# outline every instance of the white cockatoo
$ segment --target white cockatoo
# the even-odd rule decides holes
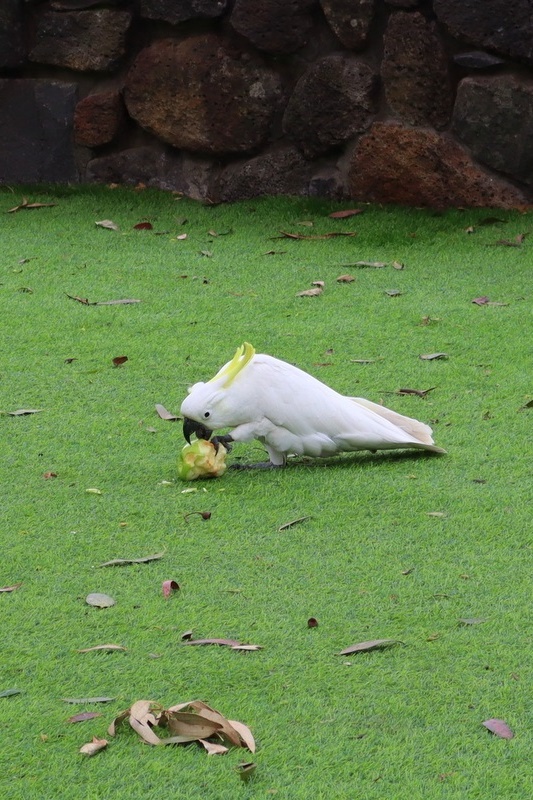
[[[271,461],[257,466],[284,466],[288,454],[316,457],[327,457],[343,452],[361,450],[383,450],[412,448],[438,453],[446,452],[434,444],[431,429],[428,425],[365,399],[344,396],[295,366],[265,354],[256,354],[251,344],[245,343],[237,349],[232,360],[225,364],[211,380],[194,384],[180,407],[184,419],[183,432],[188,443],[193,432],[200,439],[209,439],[214,431],[230,428],[229,434],[212,437],[213,444],[223,443],[227,447],[233,442],[244,442],[257,439],[266,447]]]

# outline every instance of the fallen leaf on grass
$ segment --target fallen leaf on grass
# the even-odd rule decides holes
[[[401,291],[396,289],[391,289],[393,290],[387,290],[386,289],[385,294],[390,297],[396,297],[401,295],[402,293]]]
[[[307,627],[310,628],[314,628],[318,627],[318,623],[319,624],[316,618],[312,617],[310,617],[307,622]]]
[[[86,493],[98,495],[102,495],[102,491],[99,489],[95,487],[90,487],[92,488],[85,489]]]
[[[118,225],[111,220],[102,220],[100,221],[96,221],[95,224],[98,227],[111,230],[118,231],[119,229]]]
[[[164,596],[168,598],[172,592],[177,591],[181,588],[176,581],[172,580],[165,580],[162,584],[162,592]]]
[[[448,358],[448,354],[443,352],[437,352],[435,353],[427,354],[423,354],[419,355],[419,359],[428,361],[435,360],[443,360]]]
[[[166,409],[163,405],[159,404],[155,404],[155,408],[160,418],[167,421],[173,421],[181,419],[178,415],[173,414]]]
[[[23,585],[22,582],[20,582],[9,586],[1,587],[0,589],[0,593],[4,592],[6,593],[15,591]]]
[[[62,701],[71,704],[79,704],[100,703],[107,703],[116,700],[116,697],[108,697],[104,696],[102,697],[76,698],[62,698]]]
[[[115,644],[102,644],[86,648],[76,650],[76,652],[81,653],[86,653],[96,651],[104,651],[108,652],[115,651],[127,651],[127,647]]]
[[[166,551],[165,551],[144,557],[138,558],[119,558],[98,564],[98,568],[105,567],[110,567],[144,563],[148,563],[157,560],[159,560],[164,557]]]
[[[101,593],[89,593],[86,598],[86,603],[92,606],[100,608],[106,608],[114,606],[116,602],[113,598],[108,595]]]
[[[290,521],[280,526],[278,529],[279,532],[294,526],[295,525],[299,524],[311,518],[311,517],[312,516],[308,515],[307,516],[303,516]]]
[[[43,473],[43,475],[42,477],[46,480],[47,480],[59,477],[58,476],[58,474],[54,472],[50,471]]]
[[[219,712],[200,701],[192,701],[178,704],[167,709],[154,701],[140,700],[118,715],[109,726],[108,733],[115,736],[118,729],[127,720],[129,724],[147,744],[155,745],[182,744],[197,741],[211,754],[222,754],[228,749],[219,744],[221,740],[235,746],[246,747],[254,752],[256,744],[249,728],[242,723],[228,720]],[[154,730],[155,726],[172,734],[166,737],[160,737]],[[215,742],[207,742],[211,737],[215,737]]]
[[[65,293],[68,298],[87,306],[100,306],[117,305],[134,304],[142,302],[140,299],[128,298],[115,299],[107,301],[89,301],[88,298],[84,298],[79,296],[75,296]]]
[[[426,512],[427,516],[437,518],[442,518],[446,517],[446,513],[441,511],[432,511],[430,512]]]
[[[97,737],[93,737],[92,741],[83,745],[80,749],[79,752],[90,757],[94,755],[99,752],[107,746],[108,741],[104,739],[98,739]]]
[[[506,722],[500,719],[489,719],[482,723],[490,732],[497,736],[501,738],[508,739],[512,739],[514,736],[514,734]]]
[[[8,689],[0,691],[0,698],[2,698],[14,696],[22,693],[22,690],[16,689]]]
[[[355,281],[355,279],[352,275],[348,274],[344,274],[337,277],[336,281],[340,283],[350,283]]]
[[[137,230],[151,230],[153,229],[153,225],[149,222],[141,222],[134,225],[133,228]]]
[[[317,287],[310,289],[301,291],[296,294],[297,297],[311,297],[320,295],[322,293],[323,289],[322,287]]]
[[[271,237],[271,239],[288,238],[298,240],[323,240],[343,236],[352,237],[357,235],[356,232],[331,232],[320,235],[308,235],[297,233],[293,233],[280,230],[281,236]]]
[[[186,645],[190,645],[203,646],[210,645],[225,646],[229,647],[233,650],[258,650],[262,649],[262,646],[256,645],[243,644],[236,640],[220,638],[204,638],[202,639],[189,639],[183,643]]]
[[[403,395],[415,395],[421,397],[425,397],[429,392],[433,391],[436,387],[431,387],[425,390],[421,390],[408,388],[402,388],[397,390],[396,394]]]
[[[192,511],[183,515],[185,520],[183,521],[188,522],[189,517],[195,515],[199,515],[204,520],[208,520],[212,517],[212,512],[208,511]]]
[[[464,626],[473,626],[481,624],[486,622],[486,618],[460,618],[458,621],[459,625]]]
[[[339,652],[338,655],[349,655],[361,652],[368,652],[377,649],[384,649],[400,644],[404,644],[401,641],[393,639],[380,639],[363,642],[361,642],[348,647]]]
[[[128,357],[126,356],[117,356],[112,359],[113,366],[115,367],[119,367],[123,365],[124,363],[128,361]]]
[[[388,266],[388,264],[384,262],[376,262],[362,260],[351,264],[342,265],[348,267],[367,268],[384,268]]]
[[[14,411],[10,412],[0,412],[5,413],[10,416],[22,416],[31,415],[42,412],[44,409],[26,409],[18,409]]]
[[[229,748],[228,748],[223,745],[215,743],[210,742],[204,739],[198,739],[199,743],[206,749],[208,755],[224,754],[229,752]]]
[[[29,210],[42,208],[47,207],[55,207],[57,203],[43,203],[37,202],[29,203],[27,198],[23,198],[22,203],[8,210],[6,213],[13,213],[17,212],[21,210]]]
[[[327,217],[334,219],[342,219],[354,216],[363,213],[363,209],[344,209],[346,210],[341,210],[330,213]]]
[[[522,406],[521,406],[519,410],[524,410],[528,409],[533,408],[533,399],[528,401]]]
[[[65,721],[68,723],[76,723],[91,720],[102,716],[101,712],[82,712],[72,716]]]

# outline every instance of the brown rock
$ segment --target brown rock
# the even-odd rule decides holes
[[[129,114],[144,128],[175,147],[195,152],[214,154],[245,152],[259,147],[268,138],[270,124],[280,98],[280,79],[274,71],[266,67],[258,56],[240,53],[231,48],[226,40],[216,34],[204,34],[181,41],[167,39],[158,41],[141,51],[126,78],[125,101]]]
[[[215,18],[221,16],[225,12],[227,5],[227,0],[178,0],[141,0],[140,5],[140,15],[145,18],[164,21],[173,24],[177,24],[192,19]]]
[[[298,144],[306,156],[312,157],[344,142],[354,135],[367,129],[371,123],[375,105],[375,92],[377,84],[377,77],[368,65],[354,57],[335,54],[325,57],[314,63],[298,82],[288,103],[283,118],[283,131]]]
[[[386,99],[392,111],[404,121],[414,125],[431,125],[437,128],[441,128],[447,125],[451,115],[453,100],[445,50],[438,36],[434,24],[429,22],[418,12],[412,13],[400,11],[390,16],[384,38],[384,52],[381,70]]]
[[[317,0],[236,0],[230,19],[231,26],[260,50],[273,53],[291,53],[303,46],[307,41],[313,22],[311,11],[312,7],[316,5]]]
[[[295,147],[288,146],[282,146],[248,160],[233,163],[223,170],[220,180],[220,200],[225,201],[234,201],[267,195],[306,195],[312,170],[312,165],[306,161]]]
[[[118,135],[125,119],[125,111],[121,95],[118,91],[108,91],[95,93],[87,96],[77,104],[74,119],[74,133],[76,143],[83,146],[93,148],[109,143]]]
[[[351,163],[349,173],[349,183],[351,196],[356,199],[383,203],[396,203],[411,206],[426,206],[437,208],[456,206],[513,208],[526,202],[521,192],[503,181],[490,176],[480,169],[461,146],[448,137],[427,129],[414,129],[397,124],[375,123],[369,133],[360,138]]]
[[[347,49],[360,50],[366,45],[369,30],[375,11],[375,0],[335,0],[319,0],[328,24],[341,42]]]
[[[533,14],[530,0],[467,0],[434,0],[433,7],[439,21],[445,25],[452,34],[461,40],[531,64],[533,60]]]
[[[43,11],[36,15],[34,41],[29,54],[29,59],[34,62],[64,67],[80,71],[88,70],[110,72],[117,67],[125,52],[125,37],[131,22],[131,14],[125,11],[104,8],[67,12]]]
[[[467,77],[459,83],[453,115],[453,131],[469,148],[477,160],[526,184],[533,185],[533,86],[531,82],[519,81],[510,76],[503,75],[496,77]]]

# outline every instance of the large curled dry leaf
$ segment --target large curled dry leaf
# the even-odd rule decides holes
[[[107,220],[96,221],[95,224],[98,227],[111,230],[118,231],[119,229],[118,225],[114,222],[110,220],[105,219]]]
[[[107,652],[118,651],[125,651],[128,649],[124,646],[115,644],[100,644],[102,645],[91,646],[93,647],[84,648],[76,650],[76,652],[81,653],[86,653],[96,651],[103,651]]]
[[[219,712],[201,701],[190,701],[172,706],[166,709],[156,702],[149,700],[140,700],[118,715],[110,725],[108,731],[109,735],[116,735],[117,729],[127,721],[132,729],[136,731],[144,742],[154,746],[176,744],[184,744],[195,741],[200,743],[210,755],[227,753],[228,746],[247,747],[251,752],[255,752],[255,741],[250,729],[239,721],[230,721]],[[154,729],[159,728],[161,732],[168,731],[169,736],[158,735]]]
[[[38,209],[46,207],[53,207],[57,205],[54,203],[50,203],[32,202],[31,204],[25,196],[20,204],[8,210],[6,213],[13,213],[17,212],[21,210],[27,210]]]
[[[501,738],[508,739],[512,739],[514,736],[514,734],[506,722],[500,719],[490,719],[483,722],[483,726],[487,728],[490,732],[497,736]]]
[[[362,652],[368,652],[377,649],[385,649],[400,644],[404,644],[401,641],[393,639],[377,639],[379,640],[374,640],[362,642],[352,645],[340,651],[338,655],[349,655]]]
[[[81,712],[81,713],[74,715],[67,719],[67,723],[77,723],[94,719],[102,716],[101,712]]]

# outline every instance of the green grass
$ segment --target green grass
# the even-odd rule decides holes
[[[428,211],[365,207],[361,216],[343,220],[327,219],[338,206],[325,201],[270,199],[212,208],[150,190],[4,188],[0,193],[2,213],[26,196],[57,206],[2,215],[0,410],[44,409],[34,416],[0,416],[1,547],[0,587],[23,581],[21,589],[0,595],[1,632],[0,690],[18,688],[21,694],[0,699],[0,791],[12,800],[37,798],[105,800],[118,794],[136,800],[173,796],[201,800],[244,798],[428,800],[498,797],[531,798],[532,776],[531,432],[533,410],[520,410],[532,397],[531,242],[513,248],[493,244],[531,230],[533,216],[517,212],[451,211],[437,216]],[[286,469],[272,472],[228,472],[221,480],[187,485],[176,480],[176,459],[183,442],[180,425],[159,420],[155,402],[177,413],[188,383],[211,377],[244,339],[263,351],[297,364],[339,390],[385,403],[397,410],[432,423],[437,444],[449,450],[444,458],[412,454],[354,454],[322,462],[292,461]],[[132,730],[123,732],[92,760],[77,753],[84,741],[103,736],[114,714],[143,697],[169,704],[200,698],[251,727],[258,742],[255,777],[245,786],[234,769],[247,751],[211,758],[195,746],[159,749],[142,745]],[[193,627],[195,636],[231,637],[265,647],[254,653],[183,646],[179,634]],[[336,653],[354,642],[389,637],[405,645],[344,658]],[[152,563],[99,570],[96,565],[112,558],[145,556],[165,549],[164,559]],[[312,235],[334,231],[357,231],[357,236],[305,241],[272,238],[282,230]],[[504,718],[516,733],[512,742],[493,737],[480,724],[491,717]],[[90,591],[109,592],[118,603],[111,609],[91,609],[83,600]],[[66,294],[98,301],[137,297],[138,305],[84,306]],[[62,697],[116,696],[109,705],[66,705]],[[110,642],[126,645],[127,652],[78,654],[77,649]],[[346,267],[359,260],[405,263],[404,270]],[[235,446],[231,458],[262,458],[257,444]],[[101,719],[67,725],[71,713],[98,709]],[[327,283],[320,298],[297,298],[315,279]],[[160,584],[171,577],[181,584],[181,591],[165,601]],[[404,388],[433,389],[425,398],[394,394]],[[419,354],[446,351],[447,360],[420,361]],[[476,306],[471,300],[482,295],[507,305]],[[305,514],[311,518],[280,533],[280,525]],[[118,233],[93,225],[104,218],[119,224]],[[482,625],[460,626],[460,618],[483,617]],[[151,221],[155,232],[132,229],[144,219]],[[350,285],[335,282],[346,271],[356,276]],[[211,510],[209,521],[184,513]],[[114,369],[112,359],[123,354],[130,360]],[[479,225],[489,215],[503,221]]]

